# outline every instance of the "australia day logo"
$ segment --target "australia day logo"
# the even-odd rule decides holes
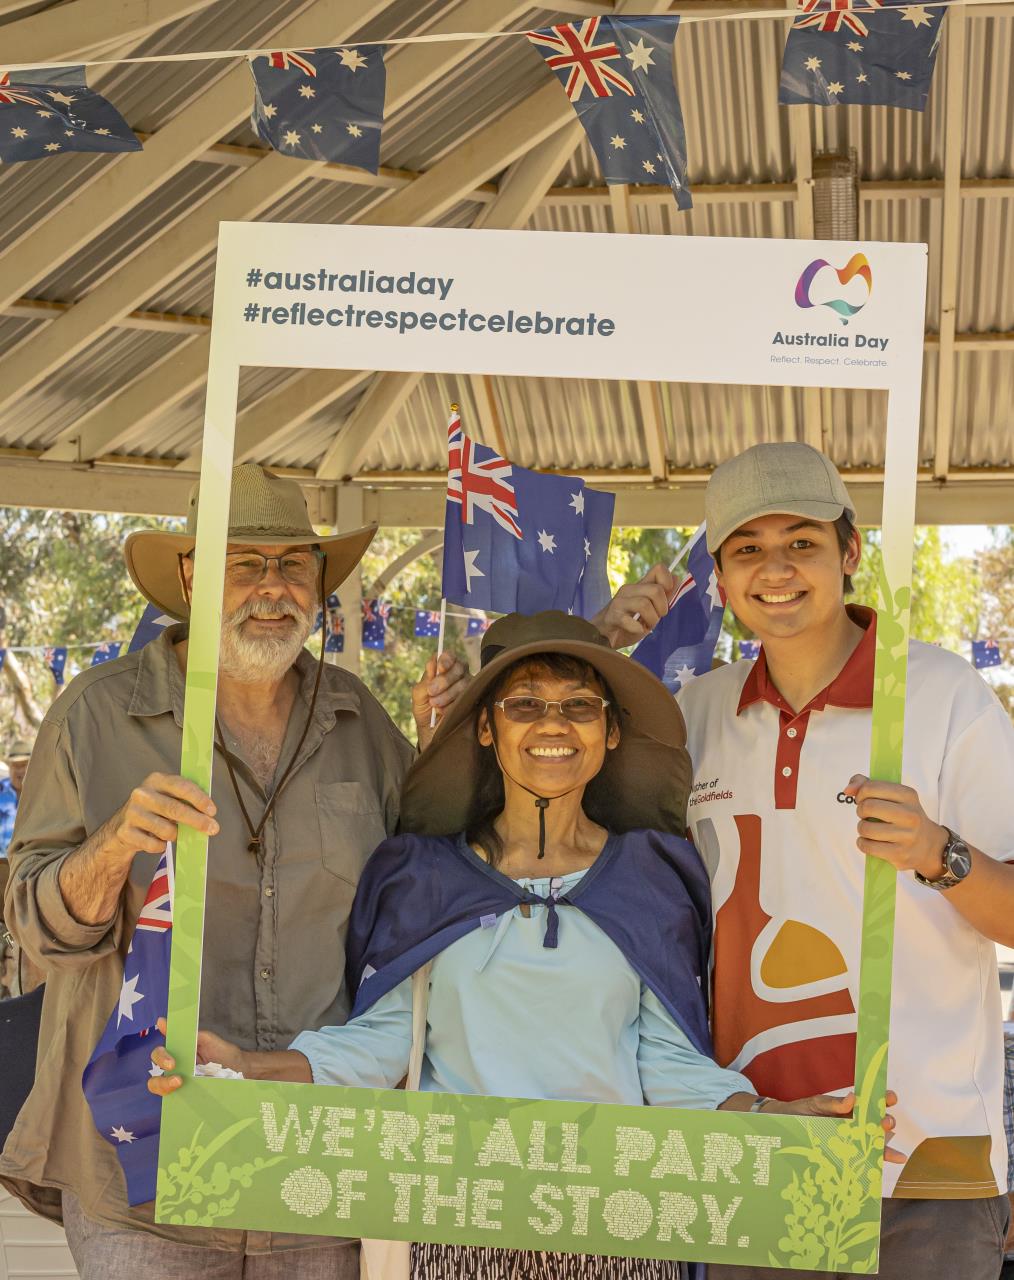
[[[836,313],[844,325],[866,305],[872,292],[872,270],[864,253],[856,252],[842,269],[837,268],[824,259],[816,259],[805,267],[795,286],[795,301],[798,308],[809,309],[818,306],[826,306]],[[831,296],[846,292],[847,296]]]

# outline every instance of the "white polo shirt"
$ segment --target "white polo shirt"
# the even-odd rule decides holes
[[[865,856],[856,848],[856,805],[842,793],[852,775],[869,771],[876,615],[853,606],[848,613],[867,633],[837,678],[796,715],[769,680],[763,650],[756,662],[739,661],[697,679],[679,692],[696,779],[689,806],[690,829],[712,877],[714,916],[713,1026],[717,1060],[747,1075],[759,1093],[786,1100],[823,1092],[845,1092],[853,1086]],[[999,1194],[1007,1188],[1007,1156],[1002,1113],[1003,1048],[995,945],[966,923],[942,893],[903,873],[898,879],[888,1083],[898,1093],[896,1146],[909,1157],[905,1166],[885,1165],[884,1194],[910,1198],[977,1198]],[[990,688],[962,658],[934,646],[911,642],[902,781],[916,790],[927,814],[991,857],[1014,861],[1014,727]]]

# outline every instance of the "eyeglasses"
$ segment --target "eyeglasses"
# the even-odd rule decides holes
[[[267,575],[270,563],[276,562],[280,576],[289,584],[299,586],[310,586],[316,581],[324,554],[318,549],[294,551],[280,555],[267,555],[253,551],[231,553],[226,556],[226,577],[230,584],[237,586],[252,586],[258,584]]]
[[[608,700],[598,696],[576,695],[556,702],[532,696],[520,695],[497,701],[494,705],[502,710],[508,720],[521,723],[533,723],[546,717],[551,707],[556,707],[564,718],[573,723],[590,723],[598,719],[609,704]]]

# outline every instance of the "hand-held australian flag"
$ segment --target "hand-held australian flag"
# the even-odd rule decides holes
[[[414,632],[415,638],[437,638],[439,634],[441,614],[439,610],[415,610]]]
[[[54,69],[46,68],[0,75],[0,161],[6,164],[51,157],[66,152],[124,152],[142,150],[141,144],[120,114],[105,98],[86,87],[83,67]]]
[[[1002,664],[1002,655],[997,641],[991,637],[983,640],[975,640],[971,642],[972,646],[973,664],[976,669],[998,666]]]
[[[119,999],[83,1073],[81,1084],[99,1134],[114,1147],[126,1180],[128,1204],[146,1203],[155,1197],[161,1100],[146,1089],[149,1077],[162,1073],[150,1060],[152,1049],[165,1043],[155,1021],[167,1014],[172,921],[173,883],[172,845],[158,861],[127,952]]]
[[[597,530],[593,549],[586,508],[589,492],[581,479],[540,474],[515,465],[464,434],[456,409],[448,424],[448,478],[443,559],[443,595],[447,600],[484,611],[534,613],[551,608],[573,613],[581,602],[581,583],[586,576],[591,587],[602,579],[609,538]],[[602,494],[594,509],[600,521],[608,506],[607,529],[611,529],[613,494]],[[603,564],[595,562],[596,552]]]
[[[253,57],[249,60],[255,85],[252,125],[256,133],[278,152],[300,158],[348,164],[377,174],[386,88],[383,45],[279,51]]]
[[[668,613],[631,653],[632,657],[657,675],[674,694],[698,676],[710,670],[724,615],[725,600],[717,581],[716,565],[706,547],[705,528],[703,524],[692,537],[685,574],[670,598]]]
[[[578,116],[599,161],[607,183],[669,183],[680,209],[690,209],[692,202],[687,183],[686,140],[680,104],[674,80],[673,49],[679,22],[677,15],[630,18],[600,17],[527,32],[528,38],[560,80]]]
[[[840,104],[881,105],[921,110],[926,106],[946,9],[894,0],[797,0],[799,11],[789,31],[783,55],[779,100],[783,104],[811,103],[826,106]]]

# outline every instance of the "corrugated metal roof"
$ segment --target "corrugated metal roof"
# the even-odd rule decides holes
[[[685,24],[676,43],[676,74],[685,118],[692,185],[795,182],[789,111],[776,103],[785,21]],[[64,157],[2,169],[5,199],[0,209],[0,255],[51,219],[61,219],[78,245],[73,257],[31,285],[31,297],[69,303],[78,302],[127,262],[149,251],[168,228],[243,173],[207,158],[189,164],[96,236],[75,224],[73,196],[114,164],[128,174],[131,157]],[[520,464],[580,469],[648,467],[647,450],[634,387],[621,383],[497,378],[493,392],[508,446]],[[522,39],[485,44],[384,122],[383,165],[423,172],[546,81],[547,71]],[[91,410],[180,346],[182,335],[113,326],[0,419],[0,448],[43,449]],[[706,468],[756,439],[792,438],[803,431],[803,393],[775,388],[666,385],[660,395],[668,461],[676,469]],[[942,180],[946,56],[941,56],[926,113],[879,108],[806,109],[814,151],[856,149],[861,183]],[[1014,179],[1014,17],[973,12],[968,19],[962,172],[966,179]],[[956,315],[959,335],[1014,332],[1014,192],[1013,187],[998,195],[962,199]],[[1014,467],[1014,342],[988,350],[957,346],[951,462],[954,467]],[[367,455],[368,471],[439,470],[444,464],[446,405],[457,398],[467,418],[478,415],[468,380],[427,376]],[[312,7],[310,0],[217,0],[190,17],[137,42],[137,53],[256,46],[286,21]],[[183,65],[106,68],[92,78],[139,130],[158,131],[233,64],[197,62]],[[797,234],[796,202],[780,197],[703,203],[683,215],[667,200],[634,203],[635,228],[643,234],[784,237]],[[927,331],[939,329],[943,193],[901,189],[860,202],[860,236],[873,240],[926,242],[930,245]],[[886,410],[882,394],[831,392],[830,446],[839,463],[851,467],[881,467]],[[261,215],[267,219],[337,223],[364,218],[385,191],[310,175]],[[153,416],[118,447],[138,459],[179,460],[200,442],[204,395],[197,391]],[[289,429],[282,416],[261,460],[295,468],[314,468],[364,391],[361,386],[306,422]],[[214,265],[211,251],[162,283],[141,308],[197,317],[210,314]],[[361,38],[382,39],[425,30],[457,8],[443,0],[393,0],[363,27]],[[539,230],[609,231],[613,223],[607,198],[542,205],[528,223]],[[937,350],[926,350],[921,456],[930,465],[935,455]],[[558,186],[601,187],[600,171],[589,147],[582,143],[556,180]],[[242,377],[241,408],[299,376],[283,370],[249,370]],[[47,327],[47,318],[0,317],[0,357]],[[568,20],[565,13],[535,6],[512,25],[521,28]],[[464,199],[439,220],[445,226],[470,226],[480,206]],[[221,140],[247,146],[257,144],[245,120],[223,129]]]

